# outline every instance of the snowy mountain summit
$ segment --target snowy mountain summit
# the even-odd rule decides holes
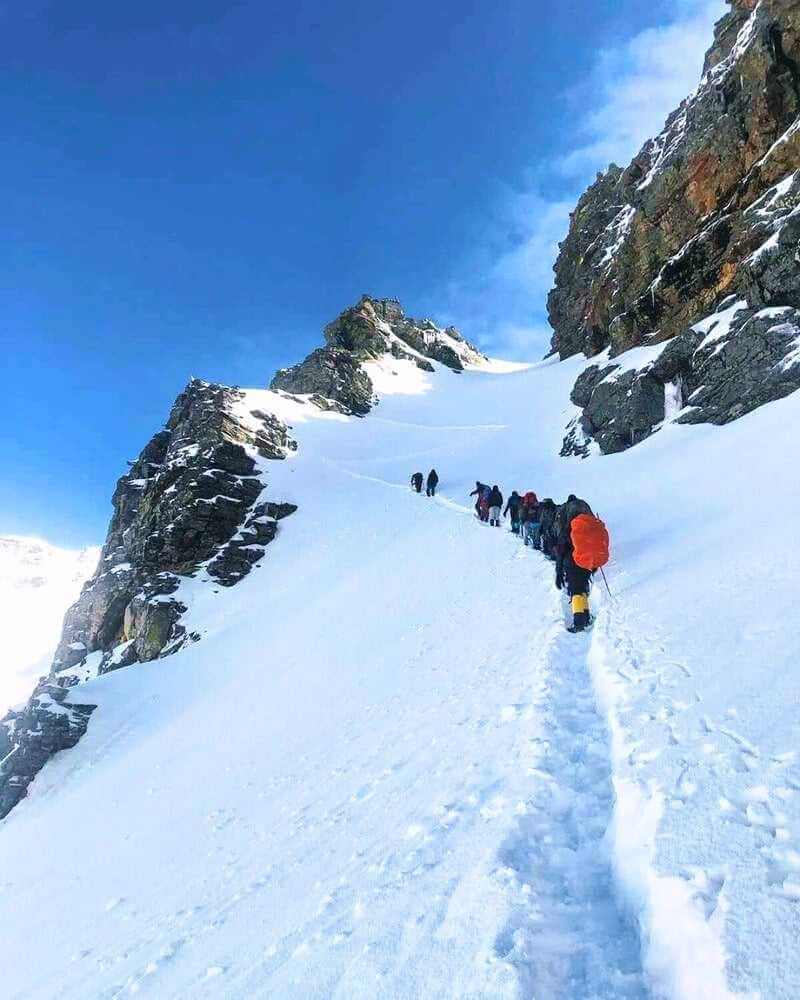
[[[199,633],[184,625],[186,580],[198,578],[213,586],[228,587],[241,581],[259,561],[278,531],[278,523],[298,508],[284,497],[264,501],[273,462],[285,459],[298,447],[285,417],[317,410],[336,416],[363,415],[377,402],[381,381],[395,376],[398,361],[407,362],[415,371],[433,373],[435,364],[458,374],[467,366],[486,365],[488,360],[453,328],[442,329],[430,320],[409,320],[396,300],[364,296],[324,329],[326,344],[295,367],[277,372],[270,392],[257,394],[193,379],[176,400],[164,429],[157,432],[118,483],[113,498],[114,513],[96,572],[67,614],[50,675],[42,680],[27,705],[8,714],[0,731],[0,759],[10,755],[0,776],[0,818],[24,795],[34,776],[55,752],[74,745],[84,732],[93,707],[66,697],[68,689],[109,671],[162,657],[199,638]]]
[[[415,320],[406,317],[397,299],[379,299],[364,295],[356,306],[347,309],[333,322],[324,327],[326,346],[316,350],[298,365],[278,372],[272,380],[271,388],[304,397],[324,408],[336,407],[340,412],[362,415],[369,411],[374,399],[374,384],[361,363],[386,356],[412,361],[420,370],[432,372],[434,359],[457,373],[465,367],[485,362],[486,358],[453,327],[441,328],[429,319]]]

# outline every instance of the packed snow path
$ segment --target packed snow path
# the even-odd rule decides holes
[[[543,734],[534,741],[537,760],[530,769],[532,794],[517,830],[501,849],[511,893],[517,901],[510,921],[497,943],[498,952],[519,971],[522,996],[562,998],[642,998],[648,995],[642,979],[640,938],[637,926],[619,908],[606,838],[614,807],[608,731],[598,712],[586,659],[589,637],[565,634],[558,623],[545,652],[538,703],[542,714]]]

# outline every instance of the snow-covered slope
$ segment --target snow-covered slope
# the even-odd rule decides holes
[[[291,426],[299,450],[269,470],[275,491],[300,505],[255,570],[232,590],[191,580],[186,625],[203,639],[173,656],[110,673],[83,686],[80,697],[99,703],[83,741],[48,764],[1,826],[0,965],[4,997],[415,998],[725,997],[747,993],[777,1000],[800,993],[800,832],[796,646],[797,475],[790,462],[800,394],[769,405],[725,427],[671,425],[632,451],[578,463],[557,458],[568,390],[585,362],[542,363],[523,370],[426,373],[407,361],[388,359],[367,366],[381,402],[363,421],[255,389],[242,406],[274,412]],[[476,523],[467,496],[476,478],[561,499],[571,490],[588,498],[612,530],[611,598],[595,587],[596,627],[588,637],[569,636],[551,567],[505,532]],[[408,476],[433,466],[441,476],[441,497],[431,500],[409,493]]]
[[[99,548],[91,547],[81,550],[62,549],[36,538],[13,536],[0,536],[0,604],[3,624],[2,659],[0,666],[0,716],[11,705],[27,696],[39,675],[47,672],[59,635],[65,611],[77,596],[83,583],[92,574],[99,555]]]

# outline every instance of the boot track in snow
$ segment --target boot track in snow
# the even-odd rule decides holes
[[[499,855],[503,864],[500,874],[514,903],[510,919],[495,943],[497,956],[513,966],[519,979],[520,996],[557,998],[644,998],[650,995],[643,981],[640,932],[618,905],[606,837],[614,809],[609,732],[598,711],[587,661],[588,640],[563,634],[560,622],[553,631],[544,659],[539,707],[543,725],[536,761],[530,770],[535,789],[516,831],[504,844]]]

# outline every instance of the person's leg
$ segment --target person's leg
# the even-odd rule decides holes
[[[567,559],[565,566],[568,592],[571,599],[571,606],[573,614],[573,627],[577,632],[585,629],[590,624],[589,601],[588,597],[590,586],[591,572],[576,565],[572,559]]]

